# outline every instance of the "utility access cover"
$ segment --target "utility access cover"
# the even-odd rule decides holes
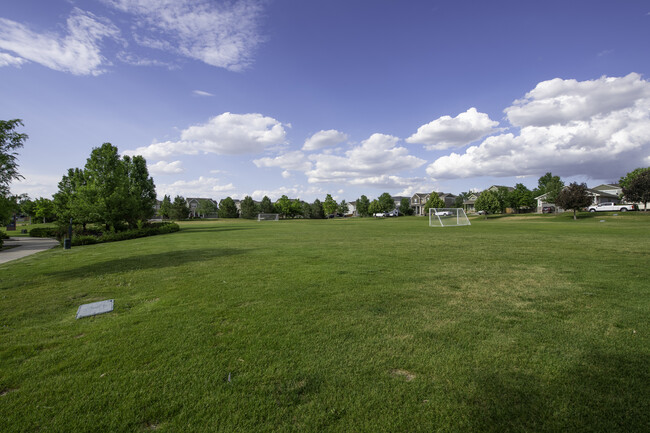
[[[114,300],[113,299],[86,304],[84,304],[79,306],[76,316],[76,320],[85,317],[97,315],[113,311]]]

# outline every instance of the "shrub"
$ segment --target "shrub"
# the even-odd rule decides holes
[[[72,244],[74,246],[95,244],[96,243],[112,242],[151,236],[161,234],[165,234],[175,232],[180,230],[180,227],[174,223],[155,223],[144,226],[141,228],[123,231],[115,231],[107,232],[99,236],[81,235],[73,237]]]
[[[59,239],[63,237],[63,233],[60,229],[56,228],[48,227],[39,227],[35,228],[32,228],[29,233],[30,237],[46,237],[59,238]]]

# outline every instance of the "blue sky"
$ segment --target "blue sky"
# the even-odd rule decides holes
[[[590,186],[615,180],[638,166],[650,166],[650,3],[643,1],[383,1],[306,1],[84,0],[24,0],[6,5],[0,12],[0,119],[22,118],[30,138],[20,153],[20,170],[26,179],[13,185],[12,192],[49,197],[68,168],[83,166],[92,149],[110,141],[126,154],[144,154],[160,194],[208,197],[218,199],[285,195],[310,201],[330,193],[338,200],[353,200],[364,194],[373,199],[386,190],[395,196],[435,190],[453,193],[521,182],[532,189],[548,170],[568,181],[586,181]]]

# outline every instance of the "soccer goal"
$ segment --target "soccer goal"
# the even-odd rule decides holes
[[[278,221],[279,219],[279,214],[260,213],[259,215],[258,213],[258,221]]]
[[[429,208],[429,225],[433,227],[463,226],[470,225],[471,224],[464,210],[460,208]]]

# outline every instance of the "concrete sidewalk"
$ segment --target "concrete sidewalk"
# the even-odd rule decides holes
[[[12,237],[4,240],[4,246],[14,246],[16,247],[0,251],[0,264],[19,259],[41,251],[48,250],[60,244],[56,239],[46,238],[16,237]]]

